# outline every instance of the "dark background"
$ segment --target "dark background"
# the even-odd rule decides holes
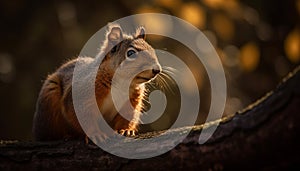
[[[224,114],[229,114],[241,109],[274,88],[279,81],[290,71],[298,65],[300,60],[300,29],[300,0],[199,0],[160,0],[140,1],[136,0],[106,1],[50,1],[0,0],[0,91],[1,95],[0,104],[0,139],[15,139],[26,140],[31,139],[31,131],[32,119],[35,109],[35,104],[43,80],[66,60],[76,57],[85,43],[92,35],[109,22],[132,14],[148,12],[157,12],[169,14],[185,19],[203,31],[214,45],[219,54],[225,69],[228,88],[228,97]],[[170,40],[149,37],[149,41],[155,48],[167,50],[179,56],[189,55],[188,51],[183,50],[175,43],[168,43]],[[197,74],[200,81],[201,101],[206,95],[209,100],[209,84],[204,70]],[[206,112],[209,106],[208,100],[204,101],[200,114],[205,114],[196,121],[202,123]],[[198,68],[191,63],[191,68]],[[162,120],[161,124],[167,122]]]

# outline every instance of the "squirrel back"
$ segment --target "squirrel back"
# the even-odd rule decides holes
[[[95,94],[98,107],[107,123],[116,131],[123,135],[131,136],[136,134],[138,128],[138,124],[143,105],[142,101],[145,93],[145,89],[144,84],[152,80],[162,70],[154,50],[145,40],[145,31],[143,27],[137,28],[135,35],[128,35],[123,33],[120,25],[110,25],[107,32],[106,37],[99,54],[105,54],[97,72],[95,84]],[[73,105],[72,94],[72,83],[73,73],[76,63],[79,62],[84,66],[88,67],[97,63],[100,59],[99,55],[95,58],[87,57],[74,59],[64,64],[53,73],[47,77],[40,91],[36,106],[36,110],[33,122],[33,135],[34,139],[39,141],[65,139],[77,139],[87,137],[82,129],[77,119]],[[127,80],[131,74],[141,70],[133,79],[130,85],[129,94],[130,102],[134,109],[133,111],[129,111],[126,115],[130,115],[126,119],[121,116],[115,108],[111,95],[112,81],[116,70],[121,68],[122,72],[117,74],[121,79],[119,83],[122,84],[122,79]],[[89,103],[87,99],[87,104]]]

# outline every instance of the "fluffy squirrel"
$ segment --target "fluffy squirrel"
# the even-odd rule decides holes
[[[142,27],[137,28],[135,34],[129,35],[124,33],[119,25],[112,24],[108,26],[105,40],[100,48],[100,53],[104,53],[105,55],[98,69],[95,80],[95,94],[98,107],[101,111],[103,117],[111,128],[121,134],[127,136],[131,136],[136,134],[138,130],[138,121],[140,117],[143,106],[143,100],[145,93],[145,84],[153,79],[161,72],[161,68],[154,50],[145,40],[145,29]],[[66,139],[87,138],[77,119],[74,108],[72,98],[72,83],[73,73],[76,62],[80,62],[87,66],[87,67],[96,63],[99,57],[94,58],[88,57],[72,59],[64,64],[53,73],[47,77],[40,91],[36,106],[36,111],[33,120],[33,138],[37,141],[44,141]],[[143,71],[136,75],[131,82],[129,90],[129,98],[134,110],[131,114],[131,120],[127,120],[120,115],[114,108],[110,92],[112,87],[112,81],[115,71],[121,64],[123,68],[134,69],[139,69],[143,68]],[[125,72],[124,76],[127,77]]]

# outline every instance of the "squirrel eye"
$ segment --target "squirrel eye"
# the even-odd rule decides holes
[[[129,49],[126,54],[126,57],[131,58],[137,57],[134,55],[132,55],[136,53],[136,51],[132,49]]]

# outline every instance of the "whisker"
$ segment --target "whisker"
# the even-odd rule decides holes
[[[169,91],[174,94],[175,93],[173,89],[170,84],[171,82],[171,84],[175,84],[175,81],[170,77],[166,74],[163,73],[161,77],[162,78],[161,81],[163,83],[165,90],[165,91]]]
[[[176,72],[174,72],[169,70],[165,70],[161,73],[167,74],[168,75],[164,75],[169,78],[172,77],[169,75],[176,76]]]
[[[162,84],[162,85],[161,89],[162,87],[165,91],[166,89],[164,88],[168,88],[168,84],[163,76],[163,74],[159,75],[159,83]]]
[[[166,71],[172,72],[173,73],[178,71],[174,68],[166,66],[163,66],[163,70]]]

